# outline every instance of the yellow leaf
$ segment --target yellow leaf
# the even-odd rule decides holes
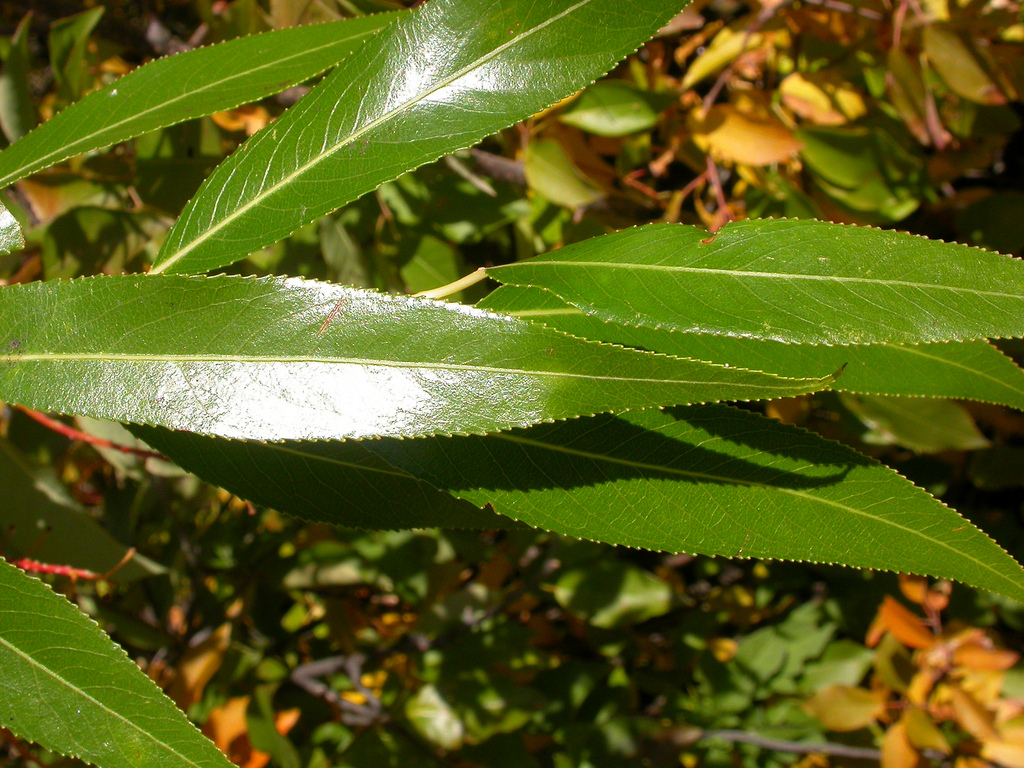
[[[953,710],[959,726],[981,742],[999,741],[999,736],[993,725],[993,715],[989,712],[969,694],[957,686],[949,685],[948,689]]]
[[[817,719],[829,730],[840,732],[852,731],[869,726],[883,715],[885,709],[884,698],[877,693],[861,688],[842,685],[833,685],[820,690],[804,704],[803,709],[809,714]]]
[[[784,104],[798,115],[819,125],[841,125],[866,114],[866,106],[862,97],[851,85],[843,82],[837,72],[830,70],[822,70],[809,74],[795,72],[787,76],[782,82],[779,89]]]
[[[775,118],[758,118],[741,112],[731,105],[721,104],[712,107],[702,119],[697,113],[692,111],[687,121],[695,142],[703,151],[718,160],[756,166],[787,162],[803,145],[788,128]]]
[[[949,755],[952,750],[947,740],[925,710],[913,708],[907,710],[902,718],[906,728],[906,735],[911,745],[918,750],[930,749]]]
[[[913,768],[920,762],[920,756],[908,739],[905,720],[901,719],[887,730],[882,743],[881,754],[881,768]]]

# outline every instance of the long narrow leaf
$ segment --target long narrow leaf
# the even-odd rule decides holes
[[[478,306],[543,324],[574,335],[674,355],[769,372],[785,377],[799,377],[809,372],[845,368],[832,389],[854,393],[970,399],[1001,404],[1024,410],[1024,371],[987,341],[939,342],[915,345],[882,344],[837,346],[797,344],[705,334],[680,333],[646,327],[641,328],[610,323],[586,314],[543,289],[502,286],[487,296]]]
[[[805,431],[728,406],[696,406],[665,411],[651,410],[563,422],[493,436],[405,441],[384,440],[365,444],[393,465],[477,505],[491,504],[495,511],[540,528],[597,541],[657,550],[823,562],[952,578],[1024,601],[1024,570],[994,542],[965,519],[888,468],[848,448]]]
[[[143,672],[86,616],[35,578],[0,560],[0,713],[0,725],[51,750],[109,768],[230,768],[231,763],[201,734]]]
[[[229,440],[146,426],[132,426],[133,432],[184,468],[211,483],[224,488],[248,500],[308,520],[323,522],[344,527],[387,530],[437,527],[450,528],[501,529],[516,527],[515,521],[456,498],[394,468],[365,448],[361,441],[305,443],[275,443]]]
[[[0,188],[5,186],[73,156],[118,143],[157,129],[264,98],[321,73],[352,53],[366,38],[401,15],[395,12],[257,34],[159,59],[136,70],[66,108],[36,130],[28,134],[0,154]]]
[[[826,387],[833,378],[793,380],[581,340],[540,326],[461,305],[385,295],[301,279],[125,275],[0,288],[0,400],[46,410],[182,429],[202,434],[265,440],[343,438],[489,432],[543,421],[635,407],[785,396]]]
[[[409,170],[471,144],[566,97],[607,71],[614,63],[648,39],[685,4],[684,0],[433,0],[414,13],[397,21],[344,63],[302,101],[238,150],[209,178],[168,235],[154,265],[154,272],[203,273],[230,263],[281,238]]]
[[[1024,336],[1024,262],[995,253],[906,234],[806,220],[754,220],[730,224],[714,235],[683,225],[653,225],[589,240],[521,263],[489,269],[487,273],[503,283],[546,288],[564,300],[605,321],[677,331],[794,342],[835,344],[904,343]]]

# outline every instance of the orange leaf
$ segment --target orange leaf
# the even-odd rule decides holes
[[[921,649],[930,647],[935,641],[934,635],[927,629],[922,620],[890,596],[886,596],[879,610],[879,617],[884,623],[887,629],[902,643],[910,648]]]
[[[232,627],[230,623],[225,623],[199,644],[189,650],[178,664],[176,677],[167,694],[181,709],[186,710],[201,697],[205,686],[221,666],[224,653],[229,646]]]
[[[957,686],[948,686],[950,699],[957,722],[961,727],[975,738],[982,742],[999,741],[999,736],[993,725],[993,715],[988,711],[970,695]]]
[[[1021,656],[1017,653],[1006,649],[987,648],[978,643],[964,644],[953,652],[953,660],[956,665],[970,668],[975,670],[994,671],[1004,671],[1014,666]]]
[[[914,748],[908,738],[905,720],[901,719],[887,730],[882,743],[881,754],[881,768],[915,768],[920,761],[920,755]]]

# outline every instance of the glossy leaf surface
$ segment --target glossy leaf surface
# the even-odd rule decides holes
[[[911,343],[1024,335],[1024,262],[999,254],[900,233],[802,220],[751,220],[729,224],[713,236],[697,228],[672,224],[647,226],[579,243],[520,263],[488,269],[488,274],[503,283],[545,288],[588,313],[608,322],[686,332],[783,341],[832,344]]]
[[[6,254],[23,248],[25,244],[23,235],[20,226],[15,218],[4,205],[0,202],[0,255]]]
[[[516,526],[512,520],[462,501],[386,464],[359,441],[308,443],[267,443],[216,438],[136,424],[132,431],[181,467],[248,500],[305,519],[346,527],[371,529],[454,528],[500,529]]]
[[[805,431],[727,406],[696,406],[665,411],[650,410],[542,425],[532,429],[485,437],[367,442],[391,464],[475,504],[491,504],[496,511],[533,526],[591,540],[656,550],[836,563],[951,578],[1021,600],[1024,596],[1024,570],[991,539],[949,508],[886,467],[850,449]]]
[[[566,97],[607,71],[614,63],[649,38],[682,7],[684,0],[552,0],[540,4],[531,0],[434,0],[385,29],[279,120],[246,143],[209,178],[168,235],[154,265],[155,272],[204,272],[228,264],[281,238],[409,170],[473,143]]]
[[[1024,370],[986,341],[833,346],[787,343],[702,334],[686,334],[651,328],[640,328],[605,322],[570,305],[544,289],[502,286],[487,296],[478,306],[543,324],[574,335],[679,356],[774,373],[781,376],[799,377],[813,371],[845,368],[832,387],[838,391],[872,394],[970,399],[1001,404],[1024,410]]]
[[[826,386],[832,379],[787,379],[580,340],[546,328],[461,305],[380,294],[294,278],[189,277],[128,275],[6,287],[0,291],[0,399],[40,409],[182,429],[202,434],[266,440],[344,438],[487,432],[609,410],[712,400],[757,399],[806,392]]]
[[[76,155],[124,141],[146,132],[264,98],[321,73],[354,51],[369,36],[400,15],[395,12],[257,34],[163,58],[145,65],[66,108],[0,154],[0,188]]]
[[[0,560],[0,686],[5,694],[0,698],[0,725],[51,750],[108,768],[229,768],[232,764],[187,720],[185,716],[97,625],[39,580]]]

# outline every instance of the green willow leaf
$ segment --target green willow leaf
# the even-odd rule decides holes
[[[155,60],[76,102],[0,153],[0,188],[73,156],[122,142],[147,132],[265,98],[323,72],[353,52],[368,37],[401,15],[397,13],[388,13],[257,34]]]
[[[954,579],[1024,601],[1024,570],[999,546],[961,516],[890,469],[846,447],[805,431],[727,406],[694,406],[663,411],[649,410],[556,423],[484,437],[367,442],[366,446],[396,467],[477,505],[491,504],[494,510],[535,527],[591,540],[646,549],[833,563]]]
[[[230,768],[231,762],[187,720],[185,716],[95,623],[39,581],[0,559],[0,712],[0,724],[14,733],[54,751],[109,768]]]
[[[123,275],[0,288],[0,400],[44,410],[162,426],[216,436],[267,440],[343,438],[489,432],[538,422],[618,409],[720,400],[757,399],[803,393],[827,386],[833,378],[793,380],[581,340],[547,328],[462,305],[381,294],[295,278],[206,277]]]
[[[1024,410],[1024,371],[1009,358],[986,341],[834,346],[797,344],[705,334],[678,333],[660,329],[625,326],[602,321],[565,302],[544,289],[501,286],[476,305],[493,311],[540,323],[573,335],[678,356],[773,373],[785,377],[801,377],[809,372],[844,369],[832,387],[838,391],[880,395],[917,396],[968,399],[996,403]]]
[[[750,220],[727,225],[714,236],[694,227],[672,224],[652,225],[593,239],[516,264],[487,269],[488,274],[502,283],[546,288],[564,300],[605,321],[684,332],[823,344],[910,343],[1024,335],[1024,262],[995,253],[900,233],[806,220]]]
[[[302,518],[344,527],[386,530],[439,527],[450,528],[503,529],[518,526],[513,520],[462,501],[388,465],[358,441],[307,443],[269,443],[229,440],[135,424],[131,429],[137,436],[188,471],[247,500]]]
[[[348,59],[295,107],[243,145],[208,179],[167,236],[155,263],[153,272],[203,273],[230,263],[285,236],[409,170],[464,147],[525,118],[587,85],[651,36],[685,4],[685,0],[433,0],[376,35],[356,56]]]

